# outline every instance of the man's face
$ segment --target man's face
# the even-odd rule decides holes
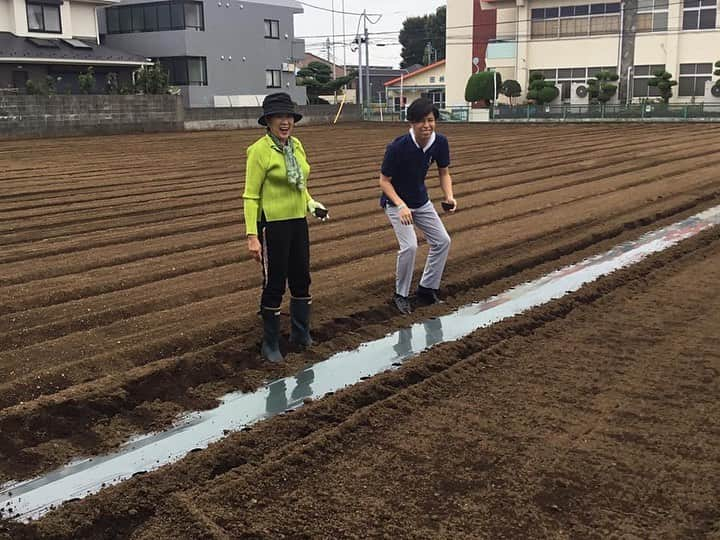
[[[431,111],[420,121],[411,123],[414,134],[418,141],[427,142],[430,138],[435,129],[436,120],[434,115]]]

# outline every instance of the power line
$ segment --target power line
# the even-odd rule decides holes
[[[465,29],[493,26],[493,27],[524,22],[565,19],[580,20],[595,16],[595,17],[606,16],[619,15],[619,12],[611,14],[600,14],[577,17],[565,17],[545,19],[534,19],[530,18],[522,19],[511,19],[500,22],[485,22],[467,25],[450,26],[446,26],[446,30]],[[392,31],[371,32],[370,35],[384,35],[399,34],[402,30],[396,30]],[[328,35],[315,35],[313,36],[295,36],[299,39],[324,38]],[[642,11],[637,11],[637,9],[634,11],[638,14],[651,14],[655,12],[663,12],[666,10]],[[669,2],[667,6],[680,5],[684,5],[684,0]],[[336,37],[353,37],[355,34],[336,34]],[[709,6],[709,8],[717,6]],[[697,9],[692,10],[697,12]],[[356,15],[363,15],[361,14],[353,14]]]
[[[298,1],[301,5],[322,11],[334,13],[340,13],[345,15],[362,16],[363,13],[350,12],[346,12],[341,10],[336,10],[319,6],[313,5],[300,0]],[[382,17],[382,14],[366,14],[372,16],[377,16]]]

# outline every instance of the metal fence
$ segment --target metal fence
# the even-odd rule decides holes
[[[363,112],[363,119],[368,121],[387,122],[401,122],[405,120],[405,110],[398,111],[391,109],[365,108]],[[447,122],[469,122],[469,113],[470,107],[466,106],[453,107],[440,109],[440,121]]]
[[[701,103],[674,104],[638,103],[627,105],[622,104],[556,105],[521,105],[515,106],[501,105],[490,109],[490,121],[584,121],[601,120],[631,121],[674,120],[678,121],[689,120],[720,120],[720,103],[705,104]],[[405,111],[373,108],[364,110],[363,118],[369,121],[400,122],[405,120]],[[440,120],[444,122],[469,122],[471,108],[467,106],[458,106],[440,109]]]
[[[508,106],[499,106],[490,111],[493,120],[564,120],[569,121],[592,120],[646,120],[669,119],[681,120],[700,119],[720,119],[720,104],[669,104],[644,103],[625,105],[618,104],[560,105],[524,105],[512,107]]]

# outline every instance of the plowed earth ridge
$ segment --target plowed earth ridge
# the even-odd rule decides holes
[[[385,144],[405,130],[403,126],[298,127],[313,168],[309,184],[313,196],[331,208],[331,221],[311,224],[315,339],[319,345],[304,353],[290,351],[286,365],[272,368],[258,359],[259,322],[255,314],[261,280],[258,266],[248,258],[242,237],[242,198],[245,147],[261,134],[255,131],[109,137],[36,142],[32,154],[45,156],[41,164],[20,143],[0,143],[0,431],[0,481],[26,478],[77,457],[110,449],[134,433],[164,427],[181,411],[212,406],[219,395],[230,390],[249,390],[274,377],[294,373],[306,363],[385,334],[389,330],[478,299],[714,205],[720,200],[720,132],[716,127],[674,126],[442,126],[451,141],[455,190],[461,210],[443,218],[454,242],[442,286],[448,305],[418,310],[412,317],[399,317],[387,302],[393,290],[396,243],[383,212],[378,207],[377,175]],[[434,200],[441,198],[434,171],[428,180]],[[425,246],[418,253],[417,276],[424,262]]]

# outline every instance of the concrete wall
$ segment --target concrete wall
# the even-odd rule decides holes
[[[260,128],[256,121],[262,112],[262,108],[201,108],[185,109],[179,96],[127,96],[87,95],[41,97],[37,96],[0,96],[0,139],[11,139],[167,131],[240,129],[245,128]],[[332,124],[339,106],[328,105],[298,106],[298,111],[303,115],[302,124]],[[346,105],[338,122],[359,121],[360,117],[358,105]]]
[[[50,97],[28,96],[0,96],[0,139],[28,138],[122,133],[152,131],[178,131],[183,129],[184,110],[178,96],[117,96],[91,95],[89,96],[54,96]]]
[[[249,108],[194,108],[185,110],[185,130],[219,130],[228,129],[259,128],[257,120],[262,113],[262,108],[258,107]],[[309,105],[297,107],[299,113],[303,114],[302,125],[321,124],[332,124],[339,107],[335,105]],[[359,106],[346,104],[338,122],[359,121],[360,116]]]

